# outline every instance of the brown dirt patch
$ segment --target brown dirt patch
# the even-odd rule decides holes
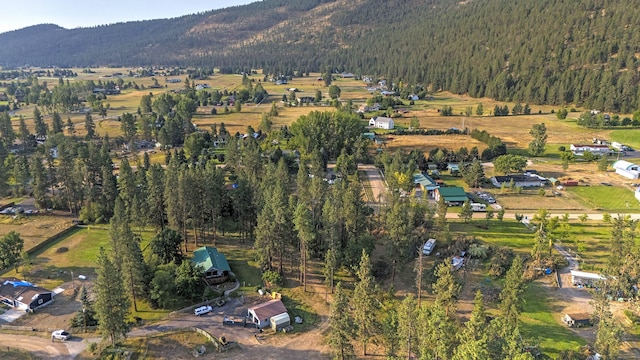
[[[128,341],[126,345],[131,345],[139,349],[140,358],[164,360],[165,359],[192,359],[194,350],[203,348],[207,351],[198,358],[205,359],[215,359],[220,358],[212,344],[203,336],[197,333],[191,332],[182,332],[173,334],[146,338],[141,338]]]
[[[72,219],[69,217],[42,215],[22,217],[15,219],[8,215],[0,215],[0,236],[3,236],[12,231],[16,231],[24,241],[24,249],[27,250],[40,243],[53,235],[62,231],[71,226]]]
[[[487,146],[485,144],[474,139],[469,136],[461,135],[435,135],[431,136],[417,135],[407,135],[403,136],[389,135],[386,144],[386,148],[391,151],[398,149],[402,149],[406,151],[417,149],[425,152],[426,153],[435,148],[444,148],[452,150],[457,150],[461,147],[465,147],[469,150],[475,146],[478,147],[480,154]]]

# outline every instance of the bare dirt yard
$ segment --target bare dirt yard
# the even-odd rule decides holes
[[[72,225],[72,218],[67,216],[49,215],[40,214],[31,216],[22,216],[14,219],[12,215],[0,215],[0,237],[12,231],[16,231],[24,241],[24,249],[27,250],[45,240],[53,235],[66,229]]]
[[[275,333],[267,328],[262,334],[254,328],[237,326],[226,326],[222,324],[224,316],[246,317],[248,307],[265,300],[264,298],[246,297],[231,300],[222,307],[215,309],[213,313],[201,316],[196,316],[190,313],[182,314],[168,320],[135,329],[128,335],[133,338],[150,336],[164,331],[196,327],[202,328],[214,336],[219,337],[224,336],[227,341],[234,341],[239,343],[239,347],[222,354],[209,355],[205,359],[211,358],[222,359],[287,359],[296,360],[301,359],[318,360],[328,358],[329,348],[323,341],[323,334],[328,324],[328,305],[324,300],[324,293],[319,292],[309,296],[313,299],[309,302],[319,316],[319,322],[310,330],[304,332],[282,333]],[[167,347],[160,353],[173,351]]]
[[[32,313],[23,316],[14,321],[11,325],[32,327],[40,331],[50,332],[59,329],[66,329],[70,328],[70,321],[82,307],[74,289],[70,288],[70,284],[65,284],[64,287],[69,287],[61,293],[56,295],[53,303]]]

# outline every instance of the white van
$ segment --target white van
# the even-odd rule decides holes
[[[212,307],[207,305],[208,306],[203,306],[199,307],[194,310],[195,315],[199,316],[202,315],[209,313],[212,311]]]
[[[471,203],[470,206],[472,211],[477,212],[485,212],[486,210],[486,205],[481,203]]]
[[[424,245],[422,251],[423,255],[430,255],[434,249],[436,245],[436,240],[434,239],[429,239]]]

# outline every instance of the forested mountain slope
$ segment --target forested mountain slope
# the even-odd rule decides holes
[[[253,4],[172,19],[134,22],[83,29],[66,30],[49,25],[37,26],[0,35],[0,64],[14,66],[27,64],[68,66],[173,64],[243,68],[263,68],[270,72],[315,71],[329,66],[339,70],[383,76],[396,81],[427,84],[434,90],[444,89],[477,97],[487,96],[501,100],[554,104],[573,103],[600,109],[628,112],[639,107],[638,98],[640,32],[634,31],[634,25],[640,23],[640,9],[623,0],[467,0],[267,0]]]

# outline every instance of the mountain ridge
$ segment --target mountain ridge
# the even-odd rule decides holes
[[[0,34],[0,65],[10,67],[25,65],[74,67],[99,65],[128,66],[166,65],[216,67],[238,72],[260,68],[271,74],[290,74],[331,69],[377,76],[410,84],[421,84],[433,90],[448,90],[454,93],[534,104],[574,104],[606,110],[629,112],[639,108],[640,33],[628,30],[640,21],[640,11],[621,0],[539,0],[534,2],[515,0],[480,0],[470,1],[436,0],[265,0],[261,2],[170,19],[150,20],[71,30],[40,27]]]

